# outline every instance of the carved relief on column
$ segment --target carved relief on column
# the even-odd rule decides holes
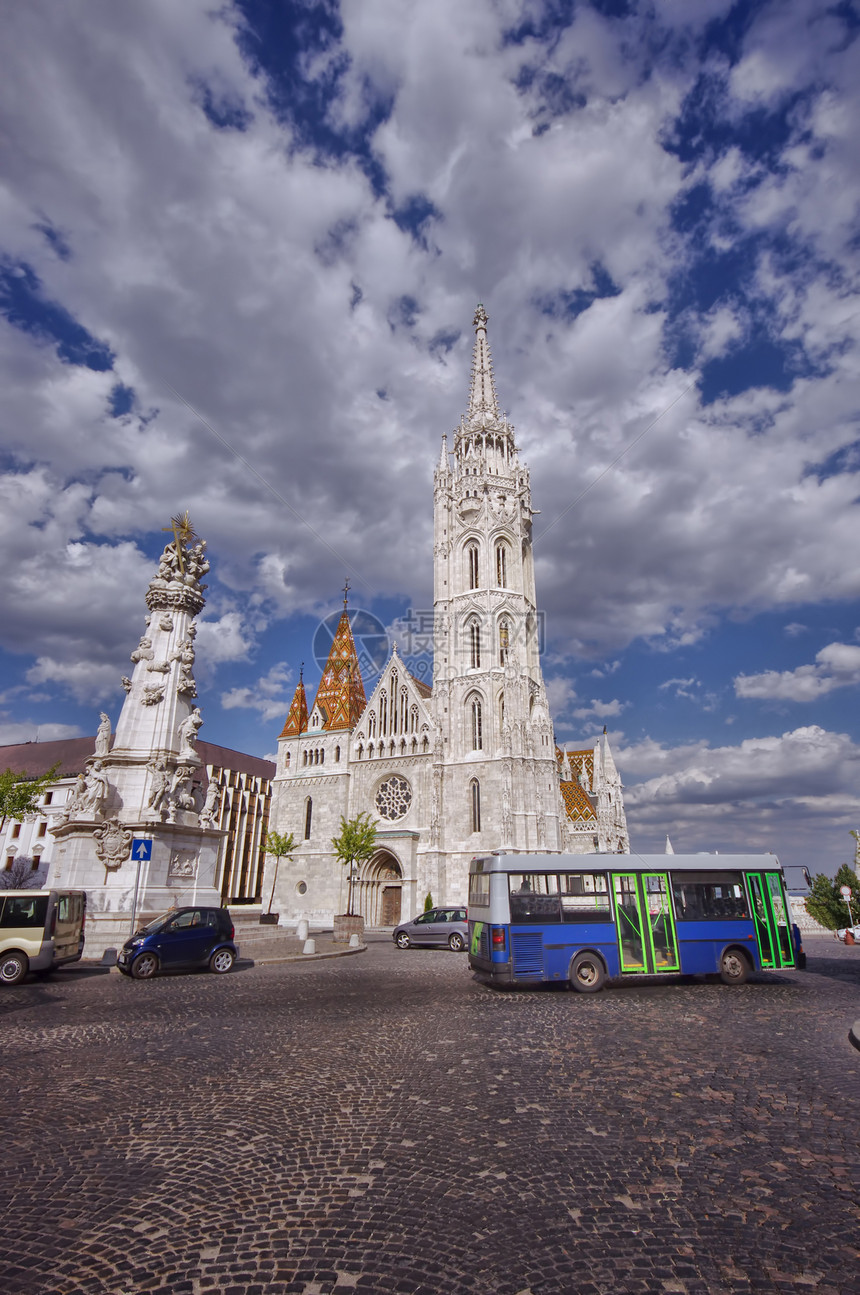
[[[196,853],[191,850],[176,850],[172,852],[168,872],[168,878],[192,879],[196,876],[198,861]]]
[[[118,818],[112,818],[94,830],[95,850],[97,856],[108,870],[116,870],[129,858],[133,837],[132,832],[124,826]]]

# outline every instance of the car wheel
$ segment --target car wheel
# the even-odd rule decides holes
[[[235,959],[233,952],[229,949],[220,949],[211,955],[209,962],[209,970],[218,974],[223,974],[228,972],[232,969]]]
[[[461,934],[457,932],[451,934],[448,940],[448,948],[455,952],[460,952],[464,950],[465,946],[465,942]]]
[[[158,969],[159,964],[157,956],[149,951],[138,954],[132,963],[130,973],[133,978],[140,979],[149,978],[153,976]]]
[[[738,949],[729,949],[723,954],[720,964],[720,976],[723,983],[729,985],[741,985],[745,983],[752,969],[748,957]]]
[[[606,977],[605,969],[601,960],[596,954],[585,952],[577,955],[572,964],[570,972],[570,983],[572,988],[578,992],[585,993],[591,993],[599,991],[603,987]]]
[[[407,949],[411,946],[411,941],[409,936],[406,932],[402,931],[396,935],[395,942],[398,948],[403,949]]]
[[[26,955],[22,953],[8,952],[0,956],[0,983],[7,985],[14,985],[23,980],[27,973],[29,965]]]

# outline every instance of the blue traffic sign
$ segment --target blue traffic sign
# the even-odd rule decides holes
[[[152,854],[152,839],[134,838],[132,844],[132,858],[141,861],[150,861]]]

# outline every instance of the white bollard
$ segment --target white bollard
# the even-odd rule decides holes
[[[312,938],[308,938],[304,940],[303,950],[303,954],[315,954],[315,940]]]
[[[303,941],[307,940],[309,932],[309,925],[307,919],[301,919],[298,923],[296,931],[296,938]]]
[[[356,948],[360,947],[360,940],[358,935],[355,931],[350,935],[349,944],[349,948]]]

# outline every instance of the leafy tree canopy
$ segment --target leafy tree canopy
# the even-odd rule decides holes
[[[37,812],[39,801],[46,789],[55,781],[60,764],[55,764],[45,774],[38,778],[32,777],[26,773],[18,773],[8,768],[0,774],[0,827],[4,826],[7,819],[19,820]]]
[[[366,862],[375,853],[377,830],[376,824],[372,821],[369,812],[364,812],[349,821],[341,815],[341,830],[337,837],[332,838],[332,843],[336,856],[343,865]]]
[[[295,847],[294,833],[281,834],[271,829],[266,832],[264,843],[264,852],[277,859],[286,858],[292,858],[292,853]]]
[[[822,874],[816,875],[813,880],[810,894],[806,901],[806,909],[814,919],[830,930],[841,928],[860,922],[860,879],[855,871],[847,864],[842,864],[834,879]],[[846,884],[851,890],[851,916],[849,917],[848,903],[841,896],[839,888]]]
[[[372,857],[376,849],[377,826],[371,819],[369,812],[364,812],[349,821],[341,815],[341,830],[337,837],[330,838],[336,856],[343,865],[349,868],[349,880],[347,913],[352,916],[353,908],[353,889],[355,865],[360,865]]]

